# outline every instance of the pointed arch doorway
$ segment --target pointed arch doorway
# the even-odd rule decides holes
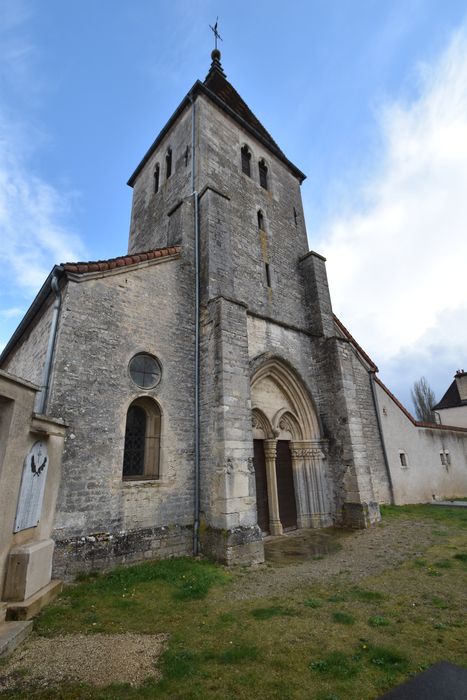
[[[256,486],[258,524],[264,533],[279,535],[285,530],[306,527],[322,527],[332,524],[328,493],[324,469],[324,455],[325,441],[321,439],[319,423],[312,401],[300,380],[289,366],[277,359],[273,359],[264,363],[254,374],[251,381],[252,413],[255,481]]]

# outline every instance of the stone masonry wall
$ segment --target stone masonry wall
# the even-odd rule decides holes
[[[16,376],[41,386],[42,382],[42,377],[45,360],[49,339],[53,308],[54,297],[52,293],[44,306],[40,315],[38,314],[15,348],[13,353],[7,357],[1,368]]]
[[[63,478],[58,500],[54,536],[59,541],[105,533],[120,537],[125,533],[171,525],[191,526],[193,519],[193,398],[194,354],[192,265],[182,257],[157,264],[145,264],[113,274],[95,274],[81,282],[69,281],[60,321],[53,384],[49,408],[51,412],[64,418],[69,425],[63,460]],[[139,396],[149,396],[157,401],[162,413],[160,480],[141,482],[122,481],[124,434],[128,405]],[[131,381],[127,365],[134,354],[145,351],[157,356],[162,366],[161,382],[152,390],[141,390]]]
[[[217,221],[212,220],[222,232],[221,241],[215,240],[207,252],[209,256],[224,255],[224,266],[230,266],[230,291],[223,289],[217,291],[248,305],[249,310],[293,324],[304,325],[306,321],[303,284],[299,272],[299,257],[307,252],[308,248],[301,200],[299,183],[285,165],[202,95],[197,101],[200,146],[197,189],[201,192],[208,186],[231,198],[217,214]],[[241,148],[246,142],[252,151],[251,167],[252,178],[241,171]],[[258,162],[262,157],[267,162],[269,189],[265,190],[259,185]],[[265,261],[269,261],[272,284],[272,291],[266,286]],[[258,229],[257,211],[263,211],[265,236]],[[229,249],[216,250],[216,246],[229,240]],[[294,220],[294,206],[298,217],[297,226]]]
[[[169,213],[185,198],[191,194],[191,168],[192,164],[191,141],[191,109],[188,108],[181,116],[174,127],[163,139],[138,176],[134,185],[128,250],[130,254],[175,244]],[[169,146],[172,150],[172,175],[167,179],[166,174],[165,157]],[[160,167],[160,178],[159,191],[154,193],[154,173],[157,162]]]

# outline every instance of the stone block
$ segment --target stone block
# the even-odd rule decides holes
[[[343,521],[343,526],[353,529],[363,529],[371,526],[382,520],[378,503],[374,502],[369,502],[367,503],[344,503],[342,511]]]
[[[28,543],[12,548],[9,555],[4,594],[4,601],[22,601],[30,597],[49,584],[51,577],[54,544],[53,540],[49,539]]]

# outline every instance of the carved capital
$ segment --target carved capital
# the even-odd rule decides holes
[[[265,457],[268,461],[270,459],[275,460],[276,456],[277,441],[275,440],[265,440],[264,443],[264,447]]]

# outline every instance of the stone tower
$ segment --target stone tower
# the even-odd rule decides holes
[[[54,570],[58,576],[140,559],[203,552],[226,562],[261,562],[264,533],[277,535],[288,529],[337,525],[364,527],[379,519],[378,503],[390,498],[373,391],[374,365],[332,313],[324,257],[308,250],[300,187],[305,175],[292,164],[226,78],[216,49],[207,78],[193,85],[130,178],[133,194],[128,254],[115,259],[56,265],[0,358],[0,368],[40,386],[41,411],[63,419],[68,427],[52,537],[55,541]]]
[[[199,532],[202,551],[228,561],[257,561],[262,559],[262,533],[281,534],[286,527],[318,527],[339,524],[364,527],[379,518],[378,499],[386,496],[387,484],[371,389],[371,375],[375,368],[365,362],[333,317],[323,256],[309,251],[300,190],[305,175],[291,163],[226,78],[217,49],[212,52],[212,65],[204,82],[196,82],[128,181],[134,190],[129,246],[130,255],[160,246],[181,245],[199,261],[199,455],[200,481]]]

